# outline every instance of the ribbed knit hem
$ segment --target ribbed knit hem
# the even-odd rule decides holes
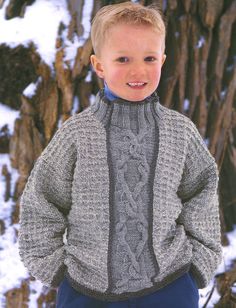
[[[61,282],[63,279],[65,275],[66,269],[66,267],[63,263],[59,268],[52,281],[51,286],[54,287],[58,287]]]
[[[88,288],[80,284],[73,279],[67,271],[65,275],[69,282],[72,287],[78,292],[83,294],[94,298],[98,300],[107,301],[120,301],[129,299],[133,298],[137,298],[143,296],[148,295],[155,292],[160,289],[166,286],[186,273],[189,272],[190,266],[190,264],[188,264],[183,267],[174,273],[171,274],[166,277],[160,282],[155,284],[153,287],[144,289],[136,292],[127,292],[120,294],[111,294],[106,292],[102,293]]]
[[[196,282],[198,288],[200,289],[205,287],[204,281],[203,280],[200,274],[198,269],[197,268],[194,264],[191,264],[190,270],[190,274],[191,273],[193,277]]]

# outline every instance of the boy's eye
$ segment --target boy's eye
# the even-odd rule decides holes
[[[149,56],[145,58],[145,61],[149,62],[153,62],[157,59],[156,58],[152,56]]]
[[[125,63],[128,62],[128,58],[126,57],[120,57],[116,60],[121,63]]]

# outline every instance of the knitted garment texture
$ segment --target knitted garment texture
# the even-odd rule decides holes
[[[63,123],[35,163],[20,199],[20,208],[19,252],[23,262],[31,274],[48,286],[57,286],[66,275],[72,286],[80,292],[101,300],[115,301],[149,294],[171,282],[189,270],[192,274],[199,289],[205,287],[210,281],[222,258],[218,198],[218,170],[214,159],[209,152],[196,127],[186,116],[162,106],[155,95],[135,106],[130,107],[130,102],[118,99],[110,103],[104,96],[104,91],[97,94],[95,103],[82,112],[74,115]],[[66,241],[62,239],[66,229]]]
[[[142,290],[149,287],[153,287],[154,283],[154,279],[158,272],[158,268],[151,243],[151,225],[152,195],[155,164],[158,146],[158,131],[156,122],[157,118],[155,109],[157,97],[155,95],[151,98],[147,99],[143,102],[131,103],[127,103],[120,99],[113,99],[112,102],[105,102],[98,100],[92,107],[92,111],[95,115],[103,124],[106,128],[108,148],[108,160],[110,163],[110,178],[111,188],[110,192],[112,209],[111,218],[111,225],[113,225],[111,236],[111,249],[110,270],[111,280],[109,292],[120,293]]]

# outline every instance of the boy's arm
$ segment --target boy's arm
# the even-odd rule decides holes
[[[73,141],[74,137],[69,118],[56,133],[50,142],[36,162],[27,182],[20,200],[20,220],[19,243],[19,253],[24,264],[32,275],[44,284],[48,286],[57,286],[62,279],[65,271],[64,259],[65,253],[63,239],[63,235],[67,226],[67,215],[71,206],[71,191],[74,165],[76,158],[76,148]]]
[[[193,247],[193,252],[191,268],[190,270],[194,276],[196,280],[199,289],[206,287],[212,278],[216,269],[221,261],[222,255],[221,238],[219,214],[218,189],[218,170],[214,159],[211,155],[197,129],[193,122],[190,122],[188,152],[186,158],[184,171],[182,176],[182,180],[178,190],[178,196],[182,199],[183,207],[182,211],[178,219],[178,223],[183,224],[187,235]]]

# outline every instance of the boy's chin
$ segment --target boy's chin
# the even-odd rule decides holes
[[[154,91],[155,93],[155,89],[128,89],[127,93],[121,93],[124,95],[120,95],[120,97],[128,101],[132,102],[136,102],[145,100],[145,99],[153,94]]]
[[[151,94],[142,95],[126,96],[121,97],[123,96],[119,96],[125,100],[132,102],[136,102],[145,100],[145,99],[151,95],[153,93],[149,93]]]

